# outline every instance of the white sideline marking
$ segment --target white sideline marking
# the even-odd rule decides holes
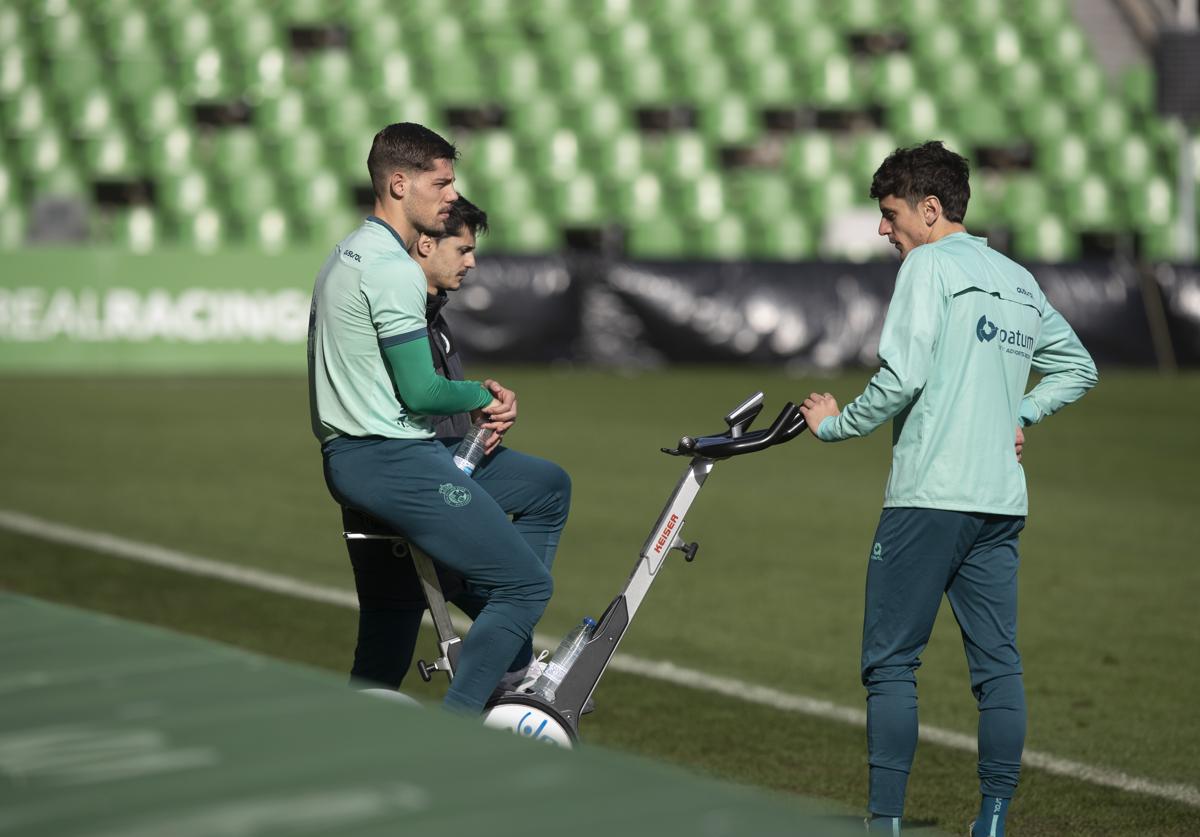
[[[0,528],[44,540],[70,545],[113,556],[303,599],[357,609],[357,596],[351,591],[311,584],[286,576],[209,559],[105,533],[79,528],[0,508]],[[620,653],[614,656],[610,664],[612,669],[772,708],[864,727],[866,722],[866,711],[680,666],[668,661],[655,661]],[[1022,758],[1023,765],[1092,784],[1152,796],[1200,808],[1200,788],[1182,783],[1163,783],[1026,749]],[[920,739],[953,749],[976,753],[976,737],[922,723]],[[535,643],[544,646],[555,645],[558,640],[536,635]]]

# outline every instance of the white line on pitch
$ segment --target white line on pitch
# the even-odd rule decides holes
[[[0,527],[17,533],[113,556],[303,599],[357,609],[357,596],[351,591],[307,583],[291,577],[222,562],[97,531],[87,530],[0,508]],[[756,684],[686,668],[667,661],[653,661],[618,652],[610,662],[613,669],[762,706],[865,727],[866,712],[824,700],[792,694]],[[1093,784],[1161,798],[1200,808],[1200,787],[1181,783],[1163,783],[1027,749],[1023,752],[1023,765]],[[958,750],[976,753],[976,737],[922,723],[920,739]],[[537,645],[554,645],[557,640],[537,635]]]

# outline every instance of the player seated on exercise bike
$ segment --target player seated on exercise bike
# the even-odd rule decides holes
[[[353,673],[354,679],[397,689],[410,667],[426,602],[412,562],[394,557],[389,544],[376,541],[347,541],[360,598],[360,629]],[[485,422],[495,432],[488,442],[487,457],[479,467],[504,483],[499,495],[491,494],[513,518],[513,524],[550,571],[569,509],[571,485],[569,475],[555,463],[499,446],[501,439],[516,419],[513,403],[514,420]],[[423,270],[427,283],[426,315],[434,369],[441,377],[454,381],[464,380],[464,370],[453,335],[442,313],[452,292],[459,290],[467,274],[475,267],[476,238],[488,232],[487,214],[461,195],[451,207],[444,235],[419,234],[408,252]],[[486,595],[456,574],[443,569],[438,572],[445,597],[473,620],[478,617],[486,601]],[[545,664],[533,659],[531,642],[527,640],[494,692],[515,691],[534,682]],[[431,417],[437,437],[452,450],[473,425],[469,412]],[[345,512],[345,527],[348,532],[361,526],[353,512]]]
[[[384,128],[375,138],[368,161],[377,200],[374,214],[336,246],[317,277],[313,296],[308,353],[313,430],[322,444],[325,478],[331,494],[344,508],[365,515],[406,536],[440,565],[466,580],[460,602],[476,620],[461,649],[455,678],[444,702],[448,708],[478,713],[507,672],[513,681],[531,658],[530,635],[553,590],[549,570],[569,505],[570,481],[559,466],[495,445],[470,477],[451,460],[456,438],[435,439],[432,416],[470,412],[506,431],[516,417],[516,394],[496,382],[452,381],[435,374],[427,316],[429,294],[444,289],[426,276],[409,253],[427,236],[429,253],[459,251],[464,263],[438,280],[457,285],[473,260],[474,231],[454,221],[455,235],[447,236],[458,196],[453,187],[455,147],[425,127],[404,122]],[[360,626],[351,679],[358,684],[398,688],[410,662],[422,606],[409,563],[386,553],[351,548],[360,607]],[[454,239],[472,241],[466,254]]]

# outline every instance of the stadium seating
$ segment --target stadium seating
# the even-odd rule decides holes
[[[79,199],[94,216],[93,241],[125,247],[326,244],[370,199],[365,157],[376,128],[391,121],[418,120],[452,137],[464,152],[459,169],[464,191],[495,215],[493,247],[522,253],[558,249],[565,229],[622,225],[631,255],[785,258],[859,257],[821,234],[832,213],[870,209],[869,176],[896,145],[938,136],[973,160],[973,197],[967,224],[1032,259],[1073,258],[1099,237],[1135,241],[1150,258],[1173,257],[1177,136],[1153,111],[1153,75],[1140,65],[1111,84],[1063,0],[849,0],[833,4],[804,0],[465,0],[457,5],[350,0],[10,0],[0,11],[0,247],[19,247],[38,203],[65,196]]]

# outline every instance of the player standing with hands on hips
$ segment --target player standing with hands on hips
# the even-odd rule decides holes
[[[1003,837],[1006,814],[1017,785],[1027,720],[1021,663],[1016,643],[1018,540],[1028,510],[1022,459],[1023,430],[1079,398],[1098,382],[1095,364],[1067,322],[1048,302],[1030,273],[967,232],[963,224],[970,192],[967,160],[935,141],[893,152],[875,173],[870,192],[883,214],[879,228],[903,259],[879,344],[880,368],[862,394],[841,411],[832,395],[812,393],[800,409],[817,438],[832,442],[866,435],[893,419],[893,456],[882,512],[868,561],[861,666],[862,681],[868,692],[869,831],[898,835],[918,730],[915,674],[945,591],[961,630],[974,694],[979,704],[979,775],[982,801],[970,833],[976,837]],[[1044,377],[1024,396],[1031,368]]]
[[[308,348],[310,402],[313,432],[321,442],[326,485],[339,504],[371,515],[407,537],[435,561],[461,576],[485,601],[462,646],[455,677],[445,698],[447,708],[478,714],[505,673],[524,650],[553,590],[549,571],[490,492],[484,467],[469,477],[454,465],[452,451],[434,437],[433,416],[473,411],[502,426],[516,418],[516,395],[495,382],[450,381],[434,373],[426,319],[427,280],[407,251],[419,234],[441,236],[458,196],[454,188],[455,147],[430,129],[409,122],[389,125],[376,135],[367,161],[376,197],[375,212],[335,247],[316,277],[310,317]],[[352,677],[379,682],[398,677],[394,665],[369,649],[387,647],[387,620],[362,622]],[[392,592],[356,575],[359,597],[366,610],[379,610],[372,595],[387,598]]]

